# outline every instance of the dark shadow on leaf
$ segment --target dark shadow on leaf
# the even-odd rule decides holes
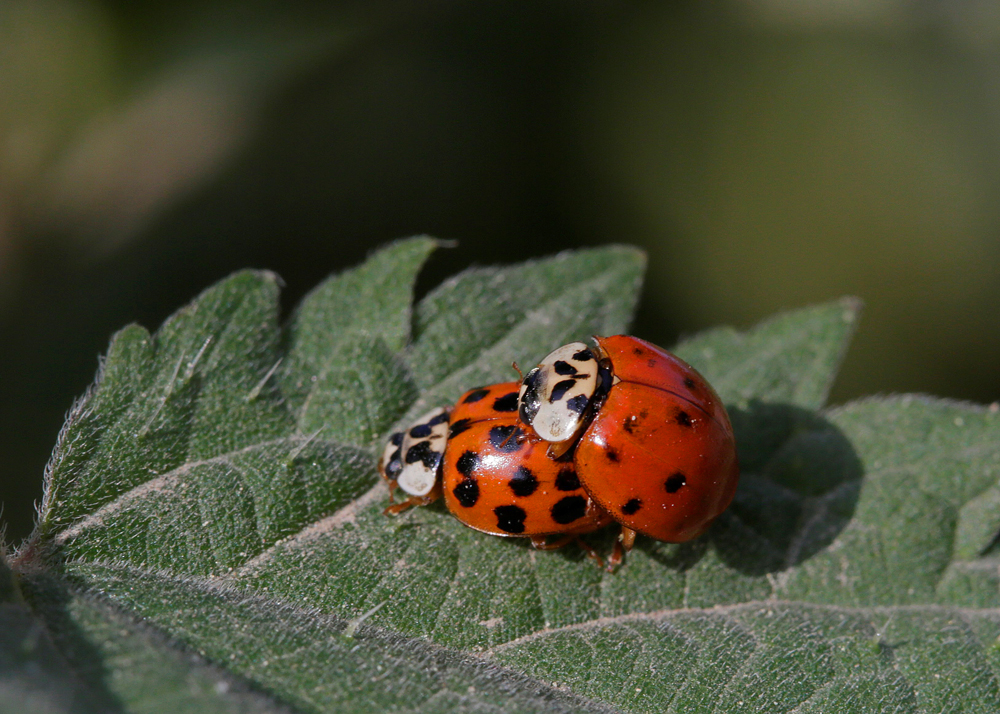
[[[791,405],[753,400],[747,408],[728,407],[735,432],[741,466],[740,484],[732,505],[702,538],[681,544],[664,543],[640,536],[635,547],[670,570],[685,571],[697,564],[712,547],[726,565],[744,574],[758,576],[796,566],[827,547],[852,518],[860,490],[863,468],[852,446],[841,430],[819,413]],[[603,556],[610,554],[619,530],[615,524],[581,537]],[[583,551],[571,543],[556,552],[567,561],[579,562],[587,558]],[[527,538],[509,538],[509,547],[530,549]],[[428,508],[442,514],[447,512],[440,500]]]
[[[752,401],[747,409],[728,408],[736,435],[741,466],[741,481],[732,505],[703,537],[686,543],[671,544],[640,537],[635,547],[665,567],[684,572],[698,563],[712,546],[727,565],[747,575],[758,576],[795,566],[827,547],[853,516],[863,475],[861,463],[846,436],[819,413],[791,405]],[[620,529],[614,525],[583,537],[599,554],[609,554]],[[570,544],[559,552],[566,560],[579,561],[586,557],[580,549]],[[527,539],[510,539],[514,547],[530,548]]]
[[[648,538],[639,537],[636,544],[636,549],[643,551],[651,558],[667,568],[681,572],[688,570],[698,563],[708,550],[709,542],[708,537],[702,537],[688,542],[675,544],[656,541]]]
[[[78,627],[69,610],[71,603],[71,594],[55,578],[47,575],[40,575],[22,579],[22,588],[36,615],[40,616],[56,647],[69,664],[74,678],[80,682],[81,711],[95,711],[118,712],[125,711],[122,703],[108,688],[105,680],[111,674],[101,654]]]
[[[126,698],[139,694],[140,706],[143,695],[150,696],[139,689],[147,684],[162,685],[164,680],[153,681],[159,676],[176,680],[191,689],[179,692],[175,705],[183,706],[180,702],[206,701],[203,687],[214,684],[216,688],[212,700],[218,709],[279,714],[292,714],[292,710],[272,695],[259,690],[251,683],[189,649],[185,642],[172,639],[162,630],[92,591],[93,586],[77,576],[68,575],[57,566],[53,569],[59,574],[34,573],[21,579],[22,589],[36,616],[40,617],[59,652],[68,664],[67,677],[79,684],[78,697],[67,712],[133,712],[137,707],[122,700],[110,687],[116,685]],[[110,654],[105,654],[93,641],[102,639],[109,644]],[[158,660],[166,667],[162,675],[151,665]],[[133,673],[128,663],[139,656]],[[80,622],[91,625],[90,633],[80,626]],[[119,638],[132,638],[120,647]],[[85,603],[83,608],[74,591]]]
[[[860,488],[863,469],[856,453],[845,435],[819,413],[791,405],[752,401],[747,409],[731,407],[729,411],[736,435],[742,473],[738,491],[731,507],[716,523],[707,536],[725,564],[745,574],[756,575],[779,571],[803,562],[829,545],[853,516]]]

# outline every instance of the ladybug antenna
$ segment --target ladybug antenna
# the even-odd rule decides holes
[[[504,440],[497,448],[501,450],[510,442],[512,438],[517,438],[517,443],[523,443],[524,435],[519,428],[515,428]]]
[[[596,347],[592,348],[599,360],[605,358],[606,354],[604,350],[601,345],[601,343],[605,338],[601,336],[597,335],[590,335]]]
[[[513,361],[511,366],[517,372],[519,376],[519,380],[523,382],[523,374],[522,372],[515,361]]]

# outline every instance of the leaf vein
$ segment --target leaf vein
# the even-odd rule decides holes
[[[207,459],[189,462],[146,481],[121,494],[114,499],[57,533],[52,539],[54,546],[60,546],[77,537],[90,528],[101,527],[108,517],[153,493],[167,489],[182,476],[199,467],[215,464],[228,464],[232,466],[232,459],[240,455],[270,446],[282,444],[298,444],[308,438],[298,435],[294,435],[257,443]]]

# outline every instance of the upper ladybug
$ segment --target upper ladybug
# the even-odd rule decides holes
[[[595,337],[595,349],[579,341],[557,348],[523,378],[519,394],[519,418],[550,444],[550,454],[561,455],[573,450],[573,461],[581,483],[592,499],[622,525],[621,546],[628,551],[638,532],[662,541],[681,542],[697,537],[730,505],[737,486],[739,473],[733,430],[720,398],[702,376],[682,360],[656,346],[635,337],[620,335],[605,338]],[[621,560],[619,548],[611,563]]]

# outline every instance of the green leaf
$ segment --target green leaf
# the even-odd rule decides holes
[[[558,345],[593,334],[613,334],[625,331],[636,305],[646,261],[643,252],[623,245],[562,254],[549,259],[530,261],[508,267],[470,269],[444,283],[421,302],[416,311],[415,341],[406,358],[422,396],[406,415],[411,419],[432,406],[452,404],[463,392],[478,385],[518,379],[510,362],[532,366]]]
[[[743,477],[735,502],[704,537],[683,545],[641,540],[616,575],[599,570],[577,549],[535,552],[522,540],[489,537],[459,524],[439,503],[387,519],[373,459],[387,430],[432,404],[445,404],[478,383],[510,378],[510,359],[531,363],[561,341],[624,331],[636,299],[645,258],[622,246],[584,251],[508,267],[469,270],[441,285],[411,310],[413,280],[434,242],[414,239],[387,246],[361,267],[330,279],[307,298],[284,330],[276,324],[277,292],[274,276],[243,272],[210,289],[151,336],[135,326],[116,335],[97,383],[70,416],[51,462],[39,531],[13,562],[35,622],[42,622],[88,695],[130,711],[160,711],[167,692],[184,692],[186,707],[302,711],[521,711],[916,712],[1000,710],[1000,516],[1000,415],[976,406],[912,396],[870,399],[830,410],[821,409],[856,320],[859,303],[852,298],[780,315],[745,333],[715,329],[677,347],[726,399],[737,435]],[[610,529],[587,538],[606,552],[615,534]]]
[[[266,273],[240,272],[203,293],[197,300],[171,317],[153,337],[138,325],[126,328],[115,336],[94,388],[73,408],[50,463],[41,518],[41,533],[48,536],[144,484],[183,467],[286,435],[293,420],[276,389],[258,386],[278,358],[278,290],[276,277]]]
[[[269,691],[273,697],[299,711],[361,712],[390,711],[575,712],[602,711],[603,707],[591,705],[584,699],[555,689],[550,685],[450,649],[369,627],[362,619],[350,622],[271,598],[246,594],[211,581],[160,577],[149,572],[96,565],[81,565],[74,568],[75,580],[107,595],[184,642],[189,647],[243,678],[244,685]]]
[[[398,242],[376,253],[362,266],[327,279],[302,300],[287,330],[287,351],[279,376],[285,397],[296,414],[299,432],[312,434],[318,430],[327,438],[336,438],[352,443],[365,443],[381,435],[418,393],[396,357],[410,336],[412,290],[419,270],[437,243],[432,238],[423,237]],[[384,399],[386,389],[392,398]]]
[[[49,575],[36,575],[28,581],[27,599],[36,607],[33,614],[18,596],[15,602],[0,602],[0,712],[17,712],[23,714],[67,712],[82,714],[115,711],[155,711],[168,710],[200,713],[273,712],[279,710],[272,698],[250,691],[240,679],[165,640],[164,636],[115,608],[65,586]],[[11,593],[16,587],[6,563],[0,558],[0,577],[9,582]]]
[[[28,580],[27,596],[39,617],[32,626],[32,644],[43,658],[42,664],[50,670],[37,677],[47,696],[62,695],[49,707],[39,711],[103,712],[120,710],[134,712],[180,711],[206,714],[276,712],[282,709],[273,698],[250,688],[245,681],[222,668],[208,663],[203,657],[170,641],[152,627],[91,593],[85,593],[53,576],[37,575]],[[64,684],[65,693],[50,689]]]
[[[265,706],[289,705],[305,710],[343,708],[355,699],[361,669],[398,659],[394,672],[409,686],[392,695],[378,676],[369,696],[349,706],[436,711],[459,707],[492,712],[501,694],[525,711],[574,711],[594,709],[578,698],[456,652],[389,635],[375,651],[358,656],[356,642],[327,652],[331,627],[343,629],[346,622],[313,610],[292,612],[280,598],[239,596],[236,610],[224,577],[263,560],[283,539],[321,532],[360,504],[376,479],[372,454],[388,428],[422,396],[414,370],[424,341],[409,342],[415,275],[436,242],[421,237],[389,245],[358,268],[331,278],[305,298],[284,330],[277,325],[277,278],[267,273],[240,273],[209,289],[152,335],[135,326],[116,334],[95,385],[72,412],[51,460],[39,531],[20,557],[33,607],[72,652],[72,631],[89,649],[70,663],[100,696],[121,699],[140,709],[147,692],[159,695],[196,674],[171,670],[164,662],[161,684],[127,684],[115,673],[117,658],[140,656],[105,634],[137,614],[164,627],[167,656],[191,646],[237,677],[225,692],[255,688],[276,695]],[[486,346],[462,331],[434,334],[434,319],[422,321],[425,339],[457,356],[452,369],[507,370],[482,357],[491,347],[501,353],[510,346],[537,355],[562,338],[545,323],[555,315],[587,330],[622,331],[635,303],[644,259],[635,249],[612,248],[559,256],[517,268],[474,271],[459,279],[466,288],[481,282],[483,273],[503,278],[511,294],[526,293],[543,275],[542,308],[521,302]],[[264,661],[296,663],[281,683],[269,676],[280,669],[242,668],[227,655],[247,645],[228,641],[217,624],[228,617],[247,626],[226,631],[260,639]],[[124,607],[93,599],[94,592],[118,598],[128,591],[140,599]],[[432,293],[422,305],[444,305],[446,288]],[[469,321],[485,331],[490,319],[485,312]],[[439,661],[440,675],[426,675],[429,660]],[[163,607],[155,617],[147,608],[151,597]],[[308,630],[312,645],[291,647]],[[441,374],[437,388],[444,394],[449,376]],[[531,346],[543,327],[547,343]],[[263,606],[266,622],[251,614]],[[329,669],[314,666],[320,654]]]
[[[99,701],[75,679],[65,660],[46,634],[44,627],[24,605],[4,603],[0,605],[0,712],[24,712],[28,714],[52,712],[99,712]]]
[[[785,403],[809,409],[822,408],[857,322],[862,304],[856,297],[844,299],[778,315],[743,333],[727,327],[710,330],[683,342],[675,348],[676,354],[690,363],[707,378],[727,404],[743,404],[752,399]]]

